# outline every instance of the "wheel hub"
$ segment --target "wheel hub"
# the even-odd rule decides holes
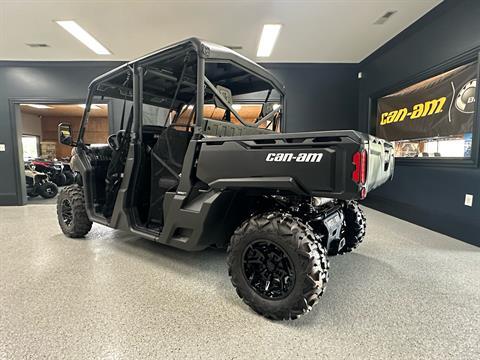
[[[269,240],[257,240],[248,245],[243,254],[243,273],[248,284],[261,296],[268,299],[280,299],[288,296],[293,289],[295,282],[295,276],[293,264],[289,256],[281,247]]]

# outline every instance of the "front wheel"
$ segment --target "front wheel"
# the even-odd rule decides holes
[[[52,182],[47,181],[45,182],[39,186],[38,191],[41,196],[46,199],[49,199],[55,197],[58,193],[58,187]]]
[[[277,320],[294,319],[311,310],[324,292],[328,278],[329,263],[326,255],[326,251],[316,240],[312,229],[291,215],[278,212],[272,212],[255,216],[245,222],[235,231],[228,248],[228,261],[229,273],[233,285],[243,301],[258,313],[268,318]]]
[[[88,233],[92,227],[92,223],[89,219],[86,211],[83,190],[79,185],[70,185],[63,188],[58,197],[57,204],[57,216],[59,224],[64,234],[72,238],[77,238],[82,237]]]

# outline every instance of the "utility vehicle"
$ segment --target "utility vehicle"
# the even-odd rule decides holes
[[[59,195],[57,209],[59,223],[64,233],[71,237],[81,237],[87,234],[95,222],[171,246],[190,251],[214,247],[227,247],[228,272],[239,296],[258,313],[273,319],[293,319],[309,311],[322,294],[327,283],[329,265],[327,254],[346,253],[359,245],[365,233],[365,218],[356,201],[392,177],[394,162],[391,143],[354,131],[320,131],[300,133],[284,133],[287,117],[284,86],[264,68],[227,48],[197,39],[191,38],[125,64],[95,79],[90,85],[85,111],[78,135],[74,139],[70,124],[59,124],[59,141],[74,146],[70,165],[78,173],[77,184],[65,187]],[[95,101],[108,101],[113,112],[115,129],[104,147],[84,143],[84,136],[89,127],[89,109]],[[310,115],[321,122],[321,113]]]

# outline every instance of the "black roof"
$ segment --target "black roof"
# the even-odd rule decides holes
[[[237,64],[249,72],[267,81],[275,88],[283,94],[285,90],[284,86],[267,70],[253,61],[238,53],[226,47],[193,37],[165,47],[156,51],[124,64],[96,78],[90,84],[91,88],[99,83],[123,73],[132,65],[139,65],[146,66],[160,60],[170,53],[186,53],[192,49],[202,58],[209,60],[230,61]]]

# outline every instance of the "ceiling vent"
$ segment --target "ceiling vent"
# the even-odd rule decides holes
[[[42,48],[51,47],[48,44],[42,43],[27,43],[26,45],[32,48]]]
[[[394,15],[397,11],[395,10],[391,11],[388,11],[375,21],[373,24],[378,25],[382,25]]]

